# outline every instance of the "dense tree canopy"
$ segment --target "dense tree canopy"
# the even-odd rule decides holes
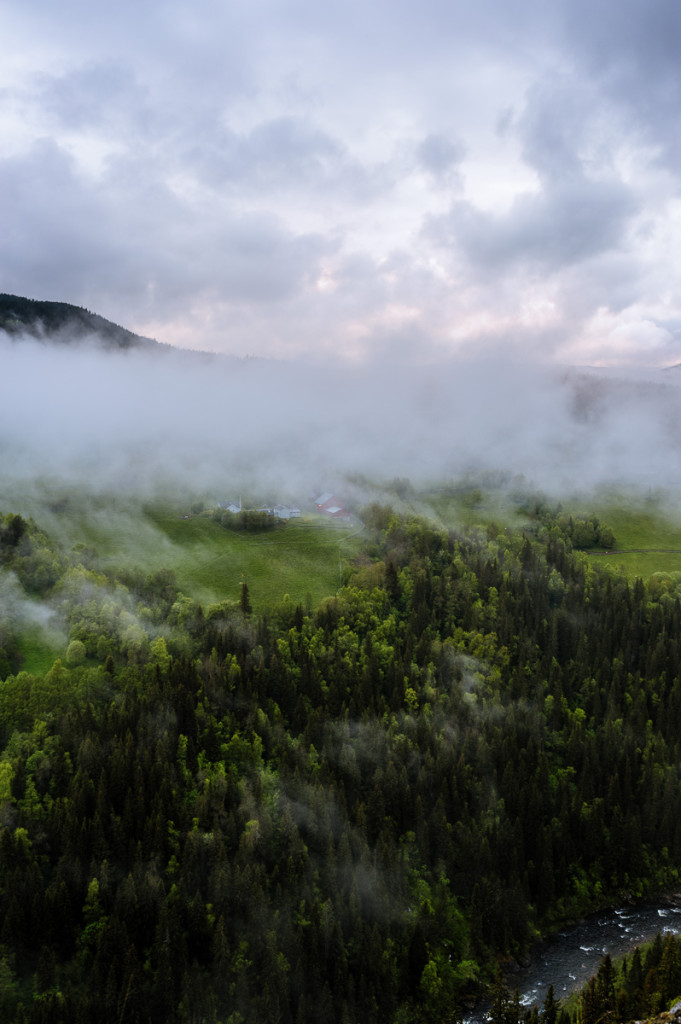
[[[171,573],[111,575],[68,558],[29,521],[22,530],[7,516],[0,532],[0,559],[25,587],[58,607],[70,639],[68,653],[41,677],[10,668],[0,688],[0,1001],[6,1021],[273,1022],[438,1022],[457,1018],[460,1006],[494,981],[498,964],[559,923],[624,895],[635,897],[677,886],[681,864],[681,604],[666,592],[653,600],[643,587],[595,570],[573,547],[567,529],[555,517],[539,516],[531,532],[489,531],[460,536],[375,508],[367,516],[371,551],[338,594],[310,613],[287,603],[260,616],[245,603],[204,608],[178,592]]]

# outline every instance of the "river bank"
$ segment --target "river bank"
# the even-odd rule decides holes
[[[507,977],[510,990],[518,989],[521,1002],[524,1006],[542,1005],[550,985],[553,985],[556,999],[564,1000],[583,987],[597,971],[602,957],[608,952],[612,958],[622,957],[641,944],[653,940],[658,933],[681,935],[681,905],[675,896],[639,904],[623,904],[619,907],[593,914],[539,944],[532,952],[529,964]],[[472,1024],[482,1024],[486,1019],[488,1007],[481,1004],[466,1020]]]

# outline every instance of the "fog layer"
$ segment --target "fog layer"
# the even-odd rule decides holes
[[[467,474],[523,475],[530,484],[554,492],[584,490],[601,484],[643,488],[676,486],[681,443],[679,373],[674,369],[628,379],[586,370],[558,371],[493,355],[420,367],[384,363],[355,368],[237,360],[179,352],[103,352],[90,345],[58,349],[38,342],[0,340],[0,362],[4,396],[0,411],[0,473],[5,492],[0,504],[6,508],[14,486],[25,490],[33,480],[49,478],[92,488],[146,494],[175,483],[224,495],[234,486],[259,485],[293,496],[314,487],[336,487],[347,474],[361,474],[376,482],[407,476],[417,485]]]

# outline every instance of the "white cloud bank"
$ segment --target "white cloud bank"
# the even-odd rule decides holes
[[[145,494],[172,484],[222,497],[249,486],[300,499],[313,489],[339,486],[347,474],[363,474],[376,483],[407,476],[415,483],[437,482],[467,473],[523,474],[529,484],[563,493],[605,485],[676,488],[681,480],[681,369],[626,377],[568,374],[534,363],[509,358],[504,350],[419,368],[381,362],[329,371],[295,362],[246,361],[167,350],[103,352],[88,346],[54,346],[26,340],[0,340],[0,358],[9,382],[0,411],[0,506],[11,509],[13,496],[28,493],[36,481],[56,481],[62,489],[72,484],[98,491]]]

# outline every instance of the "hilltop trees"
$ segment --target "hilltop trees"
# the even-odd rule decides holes
[[[260,509],[245,509],[234,513],[230,510],[216,511],[213,518],[226,528],[238,532],[247,532],[254,533],[285,528],[285,521],[266,510]]]

